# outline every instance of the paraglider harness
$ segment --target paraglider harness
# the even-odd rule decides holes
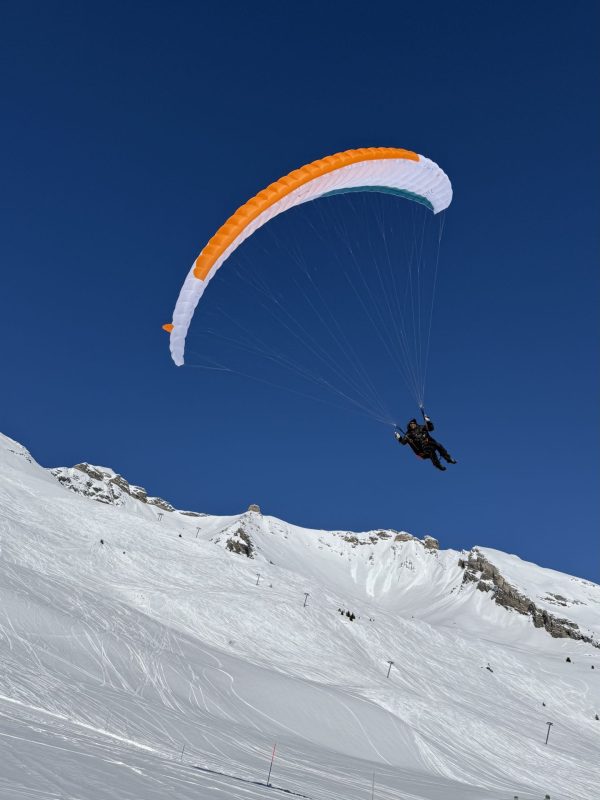
[[[395,431],[400,432],[407,441],[413,452],[419,459],[424,460],[428,458],[424,453],[417,448],[417,445],[408,434],[408,431],[404,431],[403,428],[396,424],[394,425]],[[424,420],[426,427],[428,419],[423,406],[420,406],[420,410]]]

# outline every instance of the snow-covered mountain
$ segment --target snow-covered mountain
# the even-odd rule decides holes
[[[600,586],[525,562],[516,557],[480,546],[464,552],[440,549],[436,540],[396,531],[346,532],[311,531],[262,514],[257,506],[227,518],[176,509],[107,468],[90,465],[44,470],[20,444],[0,435],[0,743],[0,798],[76,798],[80,800],[176,798],[267,798],[288,793],[327,800],[369,798],[412,800],[542,800],[597,800],[600,796]],[[266,785],[273,744],[277,745],[270,783]]]

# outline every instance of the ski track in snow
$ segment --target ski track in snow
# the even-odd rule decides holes
[[[580,642],[553,639],[526,617],[496,606],[489,595],[462,581],[458,552],[426,550],[421,542],[384,537],[306,530],[254,512],[228,517],[192,517],[166,512],[160,523],[157,509],[124,495],[121,507],[104,505],[65,489],[12,441],[0,435],[0,798],[8,800],[121,800],[269,798],[299,795],[316,800],[358,800],[369,796],[374,773],[377,799],[391,800],[539,800],[547,793],[555,800],[598,800],[599,712],[600,650]],[[587,626],[599,625],[600,587],[492,550],[481,550],[518,589],[551,612]],[[241,526],[256,547],[253,560],[227,551],[226,542]],[[265,783],[274,742],[277,748],[270,788]],[[356,613],[354,623],[339,614],[338,607]],[[548,746],[544,745],[547,721],[554,722]]]

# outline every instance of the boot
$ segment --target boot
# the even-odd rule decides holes
[[[446,471],[446,467],[442,465],[437,457],[437,456],[434,452],[434,454],[430,456],[430,458],[434,466],[438,469],[442,471]]]
[[[437,448],[437,452],[442,456],[447,463],[453,464],[457,463],[455,459],[450,455],[444,447],[438,444]]]

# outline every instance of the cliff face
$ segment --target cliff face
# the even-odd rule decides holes
[[[71,468],[60,467],[50,470],[51,474],[64,486],[72,491],[106,504],[119,506],[123,504],[126,496],[143,503],[155,506],[164,511],[171,512],[175,511],[174,507],[162,498],[149,496],[144,488],[131,484],[121,475],[108,468],[93,465],[83,462]]]
[[[553,615],[545,609],[538,607],[534,601],[525,595],[505,579],[498,568],[493,564],[480,552],[478,548],[474,548],[469,554],[467,559],[459,559],[459,566],[464,569],[463,584],[471,582],[476,583],[477,589],[483,592],[490,592],[495,603],[505,608],[515,610],[521,614],[530,616],[535,627],[545,629],[553,638],[569,638],[586,642],[600,648],[600,643],[581,632],[578,625],[570,620]],[[558,594],[549,595],[557,605],[567,606],[566,598]]]

